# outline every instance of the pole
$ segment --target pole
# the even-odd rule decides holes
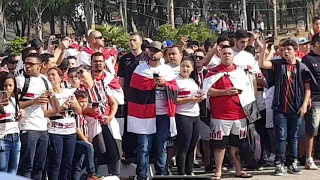
[[[124,26],[125,32],[128,32],[128,24],[127,17],[128,19],[127,12],[127,0],[123,0],[124,12]]]
[[[91,2],[91,14],[92,12],[91,16],[92,14],[91,20],[92,24],[91,25],[91,29],[94,30],[95,30],[95,15],[94,4],[94,0],[89,1]]]
[[[208,14],[207,11],[208,13],[207,8],[207,0],[203,0],[203,17],[207,25],[208,21]]]
[[[175,28],[174,15],[174,5],[173,0],[170,0],[170,22],[173,29]]]
[[[273,28],[274,32],[274,34],[273,32],[275,39],[277,36],[277,0],[273,0],[273,22],[274,30]]]
[[[246,30],[248,29],[247,23],[247,19],[246,4],[246,0],[241,0],[241,4],[242,16],[243,20],[242,18],[243,24],[243,29]]]

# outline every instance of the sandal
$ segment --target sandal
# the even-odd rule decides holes
[[[243,173],[239,175],[235,175],[236,178],[251,178],[254,176],[251,174],[249,174],[245,172],[243,172]]]
[[[215,174],[214,174],[212,178],[210,179],[215,180],[221,180],[221,176],[219,176]]]

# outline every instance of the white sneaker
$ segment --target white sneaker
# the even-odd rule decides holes
[[[315,164],[313,160],[313,158],[309,158],[306,160],[305,169],[314,170],[318,170],[318,168]]]

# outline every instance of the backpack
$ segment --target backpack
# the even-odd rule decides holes
[[[244,140],[240,149],[240,154],[242,159],[248,167],[253,168],[258,168],[259,164],[258,164],[261,157],[261,143],[260,136],[257,132],[253,123],[251,123],[247,125],[248,132],[247,130],[247,138],[245,139]]]
[[[26,94],[28,90],[30,83],[30,76],[29,76],[25,74],[25,76],[24,74],[25,80],[24,85],[21,92],[20,99],[18,100],[23,101],[23,98]],[[47,81],[42,77],[40,78],[43,80],[46,90],[49,90],[49,86]]]

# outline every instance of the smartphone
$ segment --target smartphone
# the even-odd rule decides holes
[[[10,101],[9,100],[7,91],[0,91],[0,103],[2,104],[6,104]]]
[[[241,94],[243,90],[241,89],[236,89],[238,92],[238,94]]]
[[[100,104],[99,102],[92,102],[92,108],[98,108]]]
[[[153,78],[159,78],[159,74],[154,73],[153,76]]]
[[[275,37],[269,37],[264,40],[269,44],[274,44],[275,39],[273,38]]]

